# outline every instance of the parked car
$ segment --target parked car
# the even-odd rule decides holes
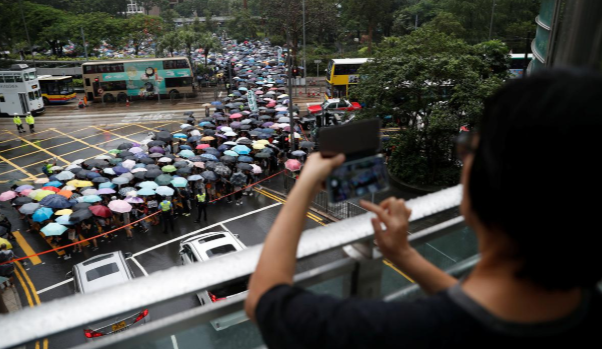
[[[93,257],[81,263],[74,265],[72,271],[67,274],[67,277],[73,277],[74,286],[76,292],[84,294],[103,289],[127,282],[135,277],[127,264],[125,257],[131,256],[131,253],[124,254],[120,251],[94,256]],[[131,314],[117,316],[86,326],[83,331],[85,336],[88,340],[115,333],[124,331],[132,327],[147,323],[150,319],[150,315],[148,309],[143,309]]]
[[[183,265],[198,262],[203,262],[214,258],[218,258],[231,253],[243,250],[246,246],[235,235],[228,231],[203,233],[180,242],[180,255]],[[248,278],[229,284],[229,285],[201,291],[197,295],[201,305],[209,304],[248,292]],[[239,311],[211,321],[211,323],[215,330],[219,331],[243,322],[248,319],[243,311]]]
[[[356,102],[350,102],[346,100],[342,99],[329,99],[325,101],[320,105],[313,105],[308,107],[309,114],[315,114],[319,113],[323,111],[333,111],[337,110],[342,111],[356,111],[362,108],[360,104]]]

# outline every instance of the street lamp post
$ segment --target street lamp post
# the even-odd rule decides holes
[[[306,37],[305,8],[305,0],[303,0],[302,3],[302,11],[303,17],[302,15],[303,25],[303,75],[305,87],[305,96],[308,93],[306,67]]]
[[[289,111],[289,117],[290,133],[289,137],[291,152],[295,150],[294,138],[295,128],[294,130],[295,123],[294,119],[293,96],[293,68],[294,60],[292,56],[292,46],[290,43],[290,30],[287,30],[288,56],[287,54],[288,68],[288,77],[289,103],[288,107]]]
[[[489,39],[490,40],[492,39],[492,35],[493,25],[494,15],[496,3],[496,0],[493,0],[492,7],[491,18],[490,22]]]

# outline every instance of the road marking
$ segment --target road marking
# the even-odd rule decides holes
[[[19,261],[13,263],[18,267],[14,270],[17,275],[17,269],[19,269],[25,279],[26,282],[30,289],[33,296],[34,304],[31,300],[31,298],[29,295],[29,290],[23,281],[20,276],[18,276],[24,290],[27,296],[31,308],[35,305],[38,305],[42,303],[36,291],[36,289],[31,280]],[[43,348],[46,349],[48,348],[48,340],[47,338],[43,340]],[[36,341],[35,348],[39,349],[40,345],[39,346],[39,341]]]
[[[108,150],[104,149],[103,149],[94,145],[90,144],[89,143],[82,140],[74,137],[62,132],[55,129],[54,129],[55,131],[63,135],[72,139],[76,142],[79,142],[88,146],[102,151],[105,152]]]
[[[23,289],[27,299],[30,307],[33,307],[34,305],[29,290],[26,286],[25,282],[21,276],[19,270],[15,268],[14,272],[21,285]]]
[[[21,234],[19,231],[14,231],[13,234],[17,240],[18,244],[24,252],[26,256],[35,255],[35,252],[31,247],[26,240]],[[29,257],[30,262],[34,265],[40,264],[41,260],[39,256],[35,256],[30,258]]]
[[[17,140],[17,138],[13,138],[12,139],[1,141],[0,140],[0,144],[3,143]],[[16,135],[10,131],[6,130],[5,132],[13,136],[13,137]],[[41,130],[43,131],[36,132],[35,135],[39,135],[37,134],[41,133],[49,131],[50,130]],[[32,134],[28,135],[30,136],[34,135]]]
[[[389,261],[385,259],[383,259],[383,263],[391,268],[403,276],[409,281],[413,283],[415,283],[415,281],[413,280],[400,270],[392,263]]]
[[[283,199],[271,193],[264,190],[261,190],[255,189],[255,191],[271,199],[282,203],[286,203],[286,200]],[[319,217],[307,211],[306,216],[310,219],[321,225],[325,226],[326,224],[322,222],[322,218]]]
[[[55,288],[69,283],[73,281],[73,278],[71,278],[61,282],[48,287],[40,290],[38,291],[37,292],[38,295],[46,292]]]
[[[176,335],[171,335],[172,344],[174,349],[179,349],[177,340],[175,336]]]
[[[220,223],[221,227],[225,230],[231,233],[232,233],[224,224]]]
[[[97,129],[105,133],[107,133],[116,137],[127,140],[131,142],[138,142],[136,141],[131,139],[114,133],[104,129],[100,128],[101,127],[92,126],[92,127]]]
[[[3,150],[0,151],[0,153],[23,147],[27,146],[29,145],[23,145],[19,146]],[[51,137],[44,139],[39,140],[36,142],[41,142],[56,138],[58,138],[61,136],[53,136],[55,137]],[[86,129],[90,127],[88,125],[87,127],[74,131],[68,133],[74,133],[85,130]],[[42,132],[49,131],[52,129],[47,129],[49,130],[41,131]]]
[[[133,257],[129,258],[131,260],[138,266],[144,275],[144,276],[148,276],[149,275],[140,263]]]
[[[178,237],[156,245],[141,251],[133,254],[133,258],[138,256],[169,244],[173,242],[179,241],[203,231],[213,228],[218,225],[227,223],[250,215],[272,208],[278,206],[283,205],[279,202],[241,215],[210,225],[206,227]]]
[[[34,143],[31,142],[19,136],[17,137],[22,140],[32,146],[52,156],[53,157],[55,157],[60,160],[68,164],[70,163],[68,162],[59,156],[50,152]]]
[[[4,173],[12,172],[16,170],[17,170],[28,176],[29,179],[35,179],[37,178],[23,168],[15,164],[9,160],[1,156],[0,155],[0,160],[1,160],[7,163],[15,168],[15,170],[11,170]],[[0,174],[1,175],[5,173]]]

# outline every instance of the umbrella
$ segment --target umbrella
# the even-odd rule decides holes
[[[151,195],[155,195],[156,193],[154,190],[149,187],[145,187],[147,188],[143,188],[137,191],[137,194],[143,196]]]
[[[103,182],[105,183],[101,183],[100,182],[99,189],[106,188],[114,188],[116,187],[115,184],[114,184],[110,182]]]
[[[183,150],[179,153],[180,157],[187,158],[193,157],[196,154],[190,150]]]
[[[166,185],[170,184],[170,183],[173,178],[171,175],[164,174],[162,175],[161,175],[156,178],[155,177],[155,182],[160,185]]]
[[[290,153],[294,156],[302,156],[306,155],[306,152],[305,152],[301,150],[297,150]]]
[[[73,195],[73,192],[69,190],[62,189],[56,194],[63,196],[68,199]]]
[[[115,158],[108,161],[113,165],[115,165],[123,161],[123,159],[119,158]]]
[[[104,177],[97,177],[91,180],[93,181],[91,182],[96,183],[101,183],[110,182],[110,180],[108,178]]]
[[[123,200],[112,200],[108,205],[108,206],[112,211],[120,213],[130,212],[132,210],[132,206],[127,202]]]
[[[189,167],[189,163],[188,161],[184,161],[180,160],[180,161],[175,162],[173,166],[179,169]]]
[[[7,201],[12,199],[16,197],[17,195],[18,194],[14,191],[7,191],[0,194],[0,201]]]
[[[236,157],[231,156],[227,155],[223,155],[225,156],[220,157],[220,161],[221,161],[225,163],[231,163],[236,162]]]
[[[158,162],[165,163],[173,162],[172,161],[172,159],[168,157],[163,157],[159,159]]]
[[[198,175],[192,175],[188,177],[188,181],[195,181],[202,180],[203,178],[202,176]]]
[[[172,136],[169,132],[165,131],[160,131],[155,136],[157,140],[167,142],[171,141],[172,137]]]
[[[145,157],[147,158],[143,158],[139,160],[141,164],[138,165],[144,164],[148,164],[146,165],[153,164],[155,163],[154,159],[150,157]],[[159,155],[161,155],[160,153]]]
[[[257,165],[253,164],[249,165],[253,167],[252,172],[255,174],[259,174],[263,172],[263,170]]]
[[[55,176],[59,180],[63,181],[73,179],[75,176],[72,172],[68,171],[63,171]]]
[[[124,150],[129,149],[133,147],[133,144],[131,143],[124,143],[120,144],[117,148],[119,150]]]
[[[41,229],[42,232],[47,236],[56,236],[60,235],[65,232],[68,228],[60,224],[56,223],[52,222],[54,223],[50,223]]]
[[[33,213],[32,218],[34,222],[42,222],[50,218],[53,214],[53,210],[50,208],[46,207],[42,207],[37,210]]]
[[[93,214],[90,210],[90,209],[85,208],[87,209],[81,209],[76,211],[72,213],[68,216],[68,220],[75,223],[76,222],[80,222],[87,219],[92,218]],[[98,205],[96,206],[90,206],[93,207],[103,207],[104,209],[104,206]],[[108,216],[108,217],[102,216],[103,217],[107,218],[111,216]]]
[[[87,195],[82,197],[82,202],[89,203],[99,202],[103,200],[102,199],[100,196],[96,195]]]
[[[168,166],[164,166],[160,169],[164,172],[171,173],[169,172],[174,172],[178,169],[175,166],[171,165],[166,165]]]
[[[86,209],[92,205],[90,203],[86,203],[82,202],[76,204],[71,208],[73,211],[77,211],[81,210]]]
[[[52,194],[45,197],[40,201],[39,200],[40,205],[51,208],[58,209],[67,208],[72,206],[72,205],[71,201],[70,203],[67,198],[61,195],[56,194]]]
[[[201,141],[210,141],[215,140],[215,138],[211,136],[206,136],[202,138],[201,137]]]
[[[133,197],[129,196],[125,198],[124,201],[130,203],[130,204],[134,203],[136,204],[145,202],[144,201],[142,198],[138,197]]]
[[[112,194],[116,193],[116,191],[112,189],[108,188],[102,188],[104,189],[100,189],[95,193],[98,195]]]
[[[218,160],[216,156],[211,154],[202,154],[201,157],[208,160],[212,160],[216,161]]]
[[[158,185],[156,182],[152,181],[146,181],[138,184],[139,187],[143,188],[147,188],[154,189],[158,187]]]
[[[96,157],[95,158],[95,159],[100,160],[109,160],[113,158],[114,157],[112,157],[108,155],[100,155]]]
[[[138,147],[133,147],[129,149],[129,152],[134,153],[134,154],[139,153],[145,151],[142,148]]]
[[[108,153],[111,154],[118,154],[122,151],[119,149],[111,149],[113,150],[109,150]],[[72,164],[76,164],[76,162],[72,162]],[[76,160],[79,161],[81,160]],[[83,160],[82,161],[83,163]]]
[[[177,133],[175,134],[171,137],[176,138],[184,139],[188,138],[185,134],[181,133]]]
[[[63,209],[58,211],[57,212],[56,210],[55,215],[61,216],[65,215],[69,215],[74,212],[70,209]]]
[[[188,180],[184,178],[180,177],[176,178],[174,178],[171,182],[171,184],[175,187],[186,187],[188,182]]]
[[[29,214],[33,214],[36,210],[40,208],[40,204],[39,203],[35,203],[31,202],[33,203],[27,203],[22,206],[19,210],[19,212],[20,212],[27,215]]]
[[[163,153],[153,152],[155,153],[152,153],[148,156],[151,158],[159,158],[163,157]]]
[[[105,174],[113,175],[116,175],[116,173],[113,168],[107,168],[103,169],[103,171]]]
[[[112,183],[119,185],[122,185],[127,183],[131,181],[130,180],[129,178],[120,176],[112,179]]]
[[[87,211],[88,211],[96,216],[106,218],[112,217],[112,213],[110,209],[106,206],[102,205],[94,205],[89,207]],[[114,200],[109,203],[109,208],[111,205],[111,203],[118,201],[122,201],[120,200]],[[85,210],[81,210],[84,211],[85,213]]]
[[[242,138],[238,140],[237,139],[237,144],[242,145],[251,145],[252,143],[253,142],[249,139],[244,137]]]
[[[159,153],[164,154],[165,152],[165,150],[161,147],[158,146],[154,146],[149,149],[149,153]]]
[[[72,181],[67,182],[67,185],[72,186],[78,188],[90,186],[93,186],[93,183],[89,181],[72,180]]]
[[[253,149],[260,150],[265,148],[265,146],[266,145],[257,143],[253,145]]]
[[[148,170],[145,174],[145,178],[148,179],[153,179],[163,174],[164,173],[160,170],[156,169],[150,169],[152,170]]]
[[[311,148],[315,146],[315,143],[313,142],[308,141],[304,141],[300,143],[300,147],[303,148]]]
[[[47,196],[55,194],[55,192],[54,191],[44,190],[41,190],[37,191],[33,191],[36,192],[35,197],[32,198],[36,201],[40,201],[44,199]]]
[[[19,193],[23,191],[24,190],[30,189],[34,189],[34,187],[30,185],[22,185],[18,187],[14,190]]]
[[[244,163],[239,163],[238,165],[237,163],[237,168],[241,170],[247,170],[251,171],[253,168],[250,164]]]
[[[124,196],[128,195],[126,194],[133,191],[136,191],[136,188],[132,187],[125,187],[121,189],[120,188],[119,193],[120,195]]]
[[[210,145],[208,144],[200,144],[198,145],[197,145],[195,149],[204,149],[210,147]]]
[[[120,158],[122,158],[123,159],[129,157],[133,157],[134,155],[135,154],[128,151],[122,151],[121,153],[117,155],[119,159]],[[110,161],[113,160],[112,158]]]
[[[212,171],[204,171],[201,175],[205,180],[209,181],[213,181],[217,180],[217,178],[216,174]]]
[[[185,176],[192,172],[192,168],[190,167],[184,167],[177,170],[176,174],[180,176]]]
[[[152,147],[161,147],[165,145],[166,143],[163,141],[156,140],[148,143],[147,146]]]
[[[299,171],[302,165],[298,160],[292,159],[290,159],[285,162],[285,168],[286,168],[291,171]]]
[[[243,145],[238,145],[234,147],[233,146],[232,150],[237,153],[240,154],[248,154],[252,151],[249,148]]]
[[[121,163],[120,166],[116,166],[118,167],[122,167],[129,171],[126,172],[132,171],[131,170],[135,167],[136,163],[136,162],[132,160],[126,160]],[[119,173],[115,168],[114,170],[115,172],[119,174]]]
[[[228,142],[224,142],[223,144],[232,146],[236,146],[237,144],[236,142],[230,141],[226,141]]]
[[[68,213],[67,215],[63,215],[55,219],[55,223],[63,225],[72,225],[77,223],[77,221],[75,220],[71,220],[71,217]]]
[[[193,166],[199,168],[204,168],[205,166],[203,162],[193,162]]]
[[[217,174],[221,176],[226,177],[230,175],[231,173],[231,169],[225,166],[217,166],[214,171]]]
[[[58,193],[60,191],[59,188],[51,186],[45,186],[40,189],[44,190],[51,191],[55,193]]]
[[[253,162],[253,158],[249,156],[240,156],[237,160],[240,162],[246,163],[250,163]]]
[[[36,184],[41,184],[49,182],[49,179],[47,178],[39,178],[41,179],[37,179],[33,182]]]
[[[93,195],[97,194],[97,189],[91,188],[93,189],[87,189],[81,192],[83,196],[88,195]]]
[[[244,174],[240,172],[236,172],[231,176],[230,181],[234,186],[240,187],[245,185],[247,178]]]
[[[155,190],[157,194],[164,196],[172,196],[174,193],[174,189],[170,188],[166,186],[160,186]]]
[[[14,199],[13,204],[17,206],[20,206],[26,204],[31,203],[34,201],[30,198],[25,196],[26,197],[16,197],[18,198]]]

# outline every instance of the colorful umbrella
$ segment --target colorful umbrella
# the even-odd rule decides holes
[[[285,168],[286,168],[291,171],[299,171],[302,165],[298,160],[292,159],[290,159],[285,162]]]
[[[41,229],[42,232],[47,236],[56,236],[60,235],[65,232],[68,228],[60,224],[56,223],[52,222],[54,223],[50,223]]]
[[[19,212],[20,212],[27,215],[28,214],[33,214],[36,210],[40,208],[40,204],[38,203],[27,203],[20,207]]]
[[[149,187],[145,187],[147,188],[143,188],[137,191],[137,194],[143,196],[154,195],[156,194],[154,190]]]
[[[40,201],[46,197],[47,196],[55,194],[55,192],[54,191],[46,190],[41,190],[39,191],[38,191],[33,199],[36,201]]]
[[[42,207],[37,210],[33,213],[32,218],[34,222],[42,222],[50,218],[53,214],[53,210],[50,208],[46,207]]]
[[[92,203],[102,201],[102,199],[100,196],[96,195],[85,195],[87,196],[83,196],[81,201],[84,202],[88,203]]]
[[[55,215],[61,216],[65,215],[69,215],[74,212],[70,209],[63,209],[58,211],[57,212],[56,210]]]
[[[0,201],[8,201],[16,197],[17,195],[18,194],[14,191],[7,191],[0,194]]]
[[[108,206],[112,211],[120,213],[130,212],[132,210],[132,206],[127,202],[123,200],[112,200],[108,205]]]
[[[96,216],[106,218],[112,217],[112,213],[110,209],[107,207],[103,205],[93,205],[88,208],[89,211]]]
[[[185,178],[181,177],[177,177],[172,180],[171,183],[174,187],[186,187],[188,182]]]

